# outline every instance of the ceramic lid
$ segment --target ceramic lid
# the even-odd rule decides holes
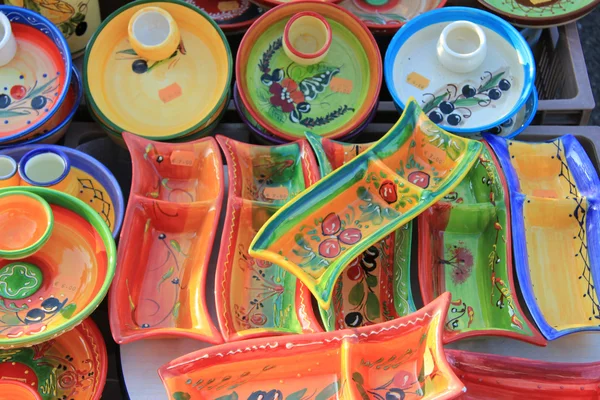
[[[248,27],[262,14],[263,10],[255,4],[247,0],[221,0],[217,1],[201,0],[184,0],[188,3],[198,7],[209,15],[219,26],[223,31],[230,32],[240,31]]]
[[[245,109],[266,131],[287,141],[303,138],[306,130],[325,137],[336,138],[347,135],[361,125],[376,105],[381,81],[381,61],[379,51],[373,37],[364,24],[347,11],[338,6],[318,1],[304,1],[280,6],[266,13],[253,24],[243,39],[238,52],[236,66],[236,77],[241,99]],[[283,49],[282,40],[285,25],[293,15],[306,10],[315,12],[326,18],[333,32],[332,42],[326,57],[317,64],[302,66],[292,62]]]
[[[530,47],[519,32],[503,20],[487,12],[465,7],[450,7],[426,13],[410,21],[393,38],[385,56],[385,73],[386,83],[395,103],[402,108],[409,97],[415,97],[432,121],[455,133],[471,134],[487,130],[509,119],[524,106],[533,89],[535,74],[535,62]],[[451,23],[460,20],[465,20],[478,25],[484,32],[487,44],[487,55],[479,67],[468,73],[456,73],[442,66],[437,56],[436,47],[442,30]]]
[[[230,49],[223,33],[208,15],[193,5],[173,0],[157,1],[141,0],[123,6],[106,19],[89,43],[84,60],[84,89],[92,111],[102,123],[115,132],[129,132],[157,140],[168,140],[194,133],[206,125],[227,99],[233,66]],[[147,6],[159,7],[168,12],[177,22],[181,35],[181,43],[170,58],[154,62],[140,58],[130,46],[127,29],[130,18],[139,10]]]

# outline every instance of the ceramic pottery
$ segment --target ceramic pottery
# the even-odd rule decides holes
[[[0,145],[17,140],[24,140],[40,129],[60,108],[67,94],[72,73],[71,68],[71,58],[66,41],[58,30],[50,21],[36,13],[23,8],[8,6],[0,6],[0,11],[10,19],[12,31],[17,43],[17,52],[10,62],[0,69]]]
[[[591,12],[600,2],[599,0],[547,0],[543,1],[535,0],[479,0],[480,3],[495,13],[502,15],[503,17],[518,26],[542,28],[566,24],[575,21]]]
[[[446,357],[454,372],[466,386],[466,392],[458,399],[471,400],[504,400],[523,399],[534,400],[597,399],[600,395],[600,363],[554,363],[518,358],[446,349]]]
[[[151,337],[188,337],[212,343],[222,343],[222,338],[208,313],[205,297],[207,268],[221,210],[224,188],[223,166],[219,148],[213,137],[183,144],[172,144],[153,142],[131,134],[123,134],[132,157],[133,171],[131,192],[119,248],[117,277],[110,296],[110,322],[113,339],[120,344]]]
[[[225,33],[232,33],[243,32],[264,12],[256,4],[252,3],[248,0],[221,0],[217,1],[205,0],[185,0],[187,3],[195,5],[208,14],[219,26]]]
[[[532,315],[542,334],[549,340],[574,332],[590,330],[600,330],[600,306],[595,283],[600,280],[600,253],[597,246],[600,242],[598,203],[598,191],[600,181],[591,161],[582,147],[571,134],[546,143],[529,143],[507,140],[485,135],[487,139],[499,158],[507,180],[510,191],[515,260],[517,274],[523,296]]]
[[[530,47],[519,32],[501,19],[487,12],[465,7],[451,7],[426,13],[412,20],[394,36],[385,56],[385,75],[386,83],[396,105],[402,109],[410,96],[418,99],[424,111],[432,121],[455,133],[470,134],[488,130],[512,118],[525,104],[533,89],[535,74],[535,63]],[[443,66],[438,57],[437,47],[442,33],[447,26],[456,21],[466,21],[478,25],[484,34],[488,53],[495,56],[485,58],[479,67],[468,73],[457,73]],[[453,53],[466,57],[463,53],[471,51],[475,55],[483,43],[476,33],[463,27],[449,32],[446,41]],[[459,44],[467,41],[469,46]]]
[[[377,33],[392,33],[396,31],[409,20],[419,15],[434,9],[443,7],[447,0],[343,0],[339,5],[361,19],[369,29]]]
[[[279,265],[290,271],[306,284],[323,308],[329,309],[335,283],[348,264],[371,246],[410,221],[454,188],[463,178],[475,162],[482,148],[481,143],[461,138],[447,133],[431,122],[418,106],[416,100],[411,99],[404,114],[385,136],[349,163],[336,170],[302,193],[276,213],[261,229],[250,246],[250,255]]]
[[[66,39],[73,57],[76,57],[82,54],[91,36],[99,26],[101,17],[100,13],[99,0],[5,0],[5,4],[27,8],[40,14],[49,19],[62,33]]]
[[[269,11],[259,18],[246,33],[237,54],[236,75],[240,99],[246,111],[267,132],[286,141],[304,139],[304,132],[308,130],[320,136],[334,138],[343,137],[356,130],[370,114],[376,105],[381,82],[381,62],[378,48],[371,33],[358,19],[338,6],[318,1],[301,1],[288,4]],[[308,10],[324,17],[333,31],[331,45],[324,59],[317,64],[301,65],[291,61],[283,47],[285,26],[294,15]]]
[[[538,107],[538,93],[535,87],[534,87],[525,105],[512,117],[505,121],[501,124],[482,133],[473,134],[473,139],[482,139],[485,133],[503,137],[507,139],[514,138],[525,130],[532,122],[536,114]]]
[[[156,140],[170,140],[191,135],[203,129],[215,119],[228,97],[232,68],[231,53],[225,37],[214,21],[197,7],[180,1],[170,0],[161,1],[141,0],[129,3],[113,13],[102,24],[90,41],[84,60],[84,85],[86,97],[93,116],[108,130],[119,135],[125,131]],[[136,53],[128,39],[128,23],[137,11],[150,6],[160,8],[170,14],[177,24],[182,39],[178,47],[168,58],[157,61],[149,61]]]
[[[93,312],[106,295],[114,274],[116,261],[115,243],[107,226],[98,214],[90,207],[80,200],[68,195],[51,189],[36,187],[24,187],[19,189],[40,196],[50,204],[54,219],[51,237],[35,254],[17,261],[0,259],[0,287],[3,292],[0,304],[0,349],[29,346],[53,339],[72,329]],[[15,188],[0,189],[0,194],[9,192]]]
[[[67,163],[57,165],[58,168],[66,173],[62,181],[66,183],[62,188],[66,193],[78,198],[95,210],[111,230],[114,238],[118,237],[123,219],[124,209],[123,195],[120,187],[113,175],[106,167],[92,157],[77,150],[55,145],[28,145],[0,151],[0,155],[9,156],[18,162],[25,158],[30,159],[31,155],[51,153],[59,154],[66,159]],[[52,159],[48,159],[45,163],[40,163],[39,168],[46,172],[52,168]],[[27,185],[26,180],[22,179],[16,185]],[[0,180],[0,187],[10,186]],[[36,186],[43,186],[45,185],[29,181]],[[54,185],[53,189],[62,189]],[[20,166],[25,164],[21,161]]]
[[[545,345],[546,341],[524,315],[516,297],[512,269],[512,249],[508,191],[504,177],[499,170],[500,166],[486,145],[478,160],[464,179],[455,189],[419,217],[419,281],[423,300],[425,304],[447,290],[452,294],[452,300],[445,324],[445,341],[450,342],[468,337],[484,335],[505,336],[530,342],[539,345]]]
[[[9,63],[14,57],[16,53],[17,47],[16,40],[14,35],[12,31],[11,24],[5,14],[0,12],[0,23],[2,30],[2,36],[0,42],[0,66],[3,66]]]
[[[410,282],[410,267],[412,232],[412,222],[409,222],[390,235],[367,249],[363,254],[356,258],[336,282],[332,300],[333,306],[327,310],[320,309],[323,322],[328,331],[370,325],[403,316],[415,311]],[[313,148],[319,162],[322,178],[371,147],[372,143],[360,144],[344,143],[322,138],[307,132],[307,137]]]
[[[299,0],[252,0],[253,2],[259,6],[264,9],[267,9],[292,2],[296,2]],[[338,3],[343,0],[317,0],[319,1],[332,4],[337,3]]]
[[[463,385],[448,367],[441,342],[442,320],[448,306],[449,295],[443,295],[435,302],[416,312],[405,317],[373,326],[325,333],[258,339],[243,343],[233,343],[198,351],[177,359],[161,367],[158,372],[171,399],[299,399],[314,400],[335,398],[346,399],[412,399],[421,398],[450,399],[461,393]]]
[[[310,11],[304,11],[296,14],[289,19],[284,28],[283,41],[283,47],[284,51],[291,61],[304,66],[317,64],[325,58],[331,46],[332,36],[332,31],[331,27],[325,18],[318,14]]]
[[[20,182],[20,178],[17,172],[18,168],[17,163],[12,157],[4,155],[0,155],[0,187],[4,187],[19,186]]]
[[[56,399],[97,400],[101,398],[106,379],[107,369],[107,354],[105,344],[101,333],[90,317],[74,329],[57,338],[31,347],[6,350],[0,351],[0,383],[4,383],[9,385],[20,384],[33,391],[38,397],[11,397],[20,400],[30,399],[52,400]],[[4,388],[0,385],[0,389],[4,395]]]
[[[140,9],[129,19],[128,34],[129,41],[135,53],[140,57],[149,61],[159,61],[167,58],[177,50],[181,41],[181,37],[178,26],[172,16],[166,11],[158,7],[149,6]]]
[[[281,146],[261,146],[244,144],[218,135],[218,141],[227,159],[229,190],[227,213],[223,231],[215,281],[217,313],[221,330],[226,341],[289,333],[312,333],[323,331],[313,312],[310,291],[290,273],[279,266],[250,257],[248,253],[249,244],[258,230],[280,207],[319,179],[316,162],[305,140]]]

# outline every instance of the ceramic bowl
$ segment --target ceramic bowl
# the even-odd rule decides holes
[[[14,58],[0,70],[0,78],[3,82],[0,97],[0,145],[17,140],[22,141],[33,135],[60,109],[67,95],[72,75],[72,64],[70,52],[66,41],[60,32],[49,20],[34,12],[23,8],[10,6],[0,6],[0,11],[8,17],[17,43],[17,52]],[[45,50],[40,52],[40,48]]]
[[[7,288],[13,285],[24,286],[22,280],[26,278],[28,287],[35,287],[40,276],[42,280],[41,286],[32,294],[26,297],[3,302],[3,306],[0,310],[0,348],[11,348],[35,345],[55,338],[74,328],[95,310],[106,294],[111,283],[115,271],[116,257],[116,247],[110,231],[100,216],[90,207],[80,200],[64,193],[45,188],[35,187],[20,188],[20,189],[40,196],[50,204],[54,217],[54,225],[51,237],[45,245],[33,255],[19,261],[19,268],[5,268],[11,261],[0,258],[0,264],[3,270],[0,280],[6,282]],[[33,265],[42,274],[38,274],[29,265]],[[13,275],[23,271],[27,271],[26,275]],[[13,189],[0,189],[0,194]]]
[[[161,1],[141,0],[127,4],[109,16],[102,24],[88,45],[84,61],[84,88],[88,106],[104,125],[115,133],[129,132],[155,140],[172,140],[192,134],[209,124],[228,96],[233,65],[230,50],[224,35],[213,20],[197,7],[180,1],[170,0]],[[177,51],[167,59],[153,62],[140,58],[130,46],[127,39],[127,27],[130,19],[137,11],[148,6],[159,7],[170,13],[178,24],[182,39]],[[199,98],[196,93],[204,93]]]
[[[26,387],[43,400],[53,399],[94,400],[100,400],[106,380],[108,361],[106,347],[102,334],[91,318],[87,318],[82,323],[72,330],[53,340],[35,346],[6,350],[0,350],[0,369],[2,376],[0,383],[10,384],[16,382]],[[47,382],[55,382],[51,396],[48,392]],[[26,400],[28,397],[10,397],[11,400]],[[5,394],[4,388],[0,387],[0,393]]]
[[[241,101],[252,118],[269,133],[286,141],[292,141],[304,138],[304,131],[309,130],[321,136],[333,138],[343,137],[360,127],[375,107],[380,88],[381,74],[380,53],[372,35],[361,21],[337,5],[316,1],[299,1],[276,7],[259,18],[246,33],[240,45],[236,62],[236,78]],[[333,32],[331,47],[323,61],[315,65],[303,66],[292,62],[283,49],[283,37],[285,25],[295,14],[309,10],[326,18]]]
[[[160,7],[149,6],[140,9],[130,18],[128,26],[128,36],[129,42],[134,51],[139,57],[148,61],[158,61],[167,59],[177,50],[181,41],[181,37],[178,25],[171,15]]]
[[[326,56],[331,46],[332,36],[332,32],[331,27],[325,18],[318,14],[310,11],[303,11],[292,16],[285,25],[283,37],[283,49],[292,62],[302,65],[312,65],[321,62]]]
[[[187,2],[198,7],[207,13],[219,26],[225,33],[233,33],[244,32],[262,14],[263,10],[258,6],[248,0],[221,1],[215,2],[211,0],[187,0]]]
[[[253,0],[254,3],[258,5],[264,9],[268,9],[289,3],[289,0]],[[338,3],[343,0],[320,0],[320,1],[334,4]]]
[[[18,173],[18,166],[16,161],[12,157],[5,155],[0,155],[0,187],[20,186],[20,177]]]
[[[410,21],[393,38],[386,53],[384,69],[386,83],[396,105],[403,109],[408,97],[415,97],[431,120],[445,129],[458,134],[470,135],[491,129],[512,118],[525,105],[533,90],[535,77],[535,61],[528,43],[516,29],[501,19],[485,11],[463,7],[449,7],[426,13]],[[487,53],[495,56],[486,58],[478,68],[468,73],[457,73],[443,67],[438,58],[436,48],[443,30],[454,21],[466,21],[478,25],[484,33]],[[461,43],[461,32],[457,31],[453,41],[455,50],[466,57],[472,55],[471,49],[460,50],[457,43]],[[481,39],[474,39],[473,44],[476,48],[482,45]]]
[[[115,239],[119,235],[124,213],[124,203],[121,188],[111,172],[103,165],[92,157],[75,149],[54,145],[38,145],[34,144],[1,150],[0,155],[9,156],[17,162],[21,161],[24,156],[35,150],[58,151],[68,160],[69,168],[64,180],[71,183],[63,187],[66,193],[78,198],[93,208],[110,228]],[[0,180],[0,187],[8,186]]]

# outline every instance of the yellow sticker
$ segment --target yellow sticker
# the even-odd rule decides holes
[[[193,151],[176,150],[171,153],[170,158],[171,164],[175,165],[186,166],[193,166],[195,158]]]
[[[435,146],[430,144],[426,144],[423,151],[426,158],[430,161],[435,164],[444,164],[446,160],[447,155],[445,151]]]
[[[219,2],[218,3],[218,8],[221,12],[234,11],[238,9],[239,9],[239,3],[236,1],[221,1]]]
[[[330,89],[334,92],[340,93],[349,94],[352,92],[353,87],[353,83],[351,80],[343,78],[337,77],[333,77],[331,80],[330,85]]]
[[[159,93],[159,98],[165,103],[167,103],[181,96],[182,94],[182,90],[180,86],[176,83],[172,84],[159,90],[158,95]]]
[[[266,187],[263,192],[264,197],[265,197],[272,200],[285,200],[289,197],[289,192],[287,188],[285,187]]]
[[[422,90],[426,89],[429,85],[430,84],[430,80],[416,72],[411,72],[407,77],[406,79],[407,83],[421,90]]]

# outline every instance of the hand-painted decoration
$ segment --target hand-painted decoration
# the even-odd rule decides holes
[[[248,0],[221,0],[217,1],[199,0],[184,0],[188,3],[198,7],[209,15],[219,26],[226,33],[232,33],[243,32],[262,14],[263,10],[258,6]]]

